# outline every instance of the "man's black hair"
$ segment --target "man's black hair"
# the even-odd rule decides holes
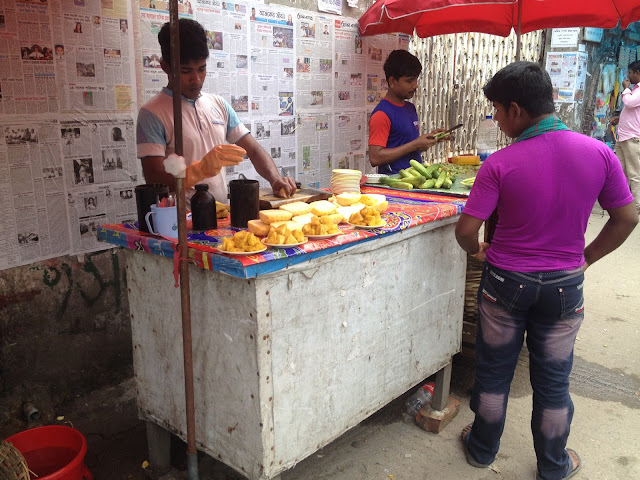
[[[533,117],[554,112],[553,93],[553,88],[549,74],[536,63],[520,61],[510,64],[498,71],[482,89],[488,101],[500,103],[507,111],[513,101]]]
[[[394,50],[389,55],[384,64],[384,70],[387,81],[388,82],[391,76],[397,79],[401,77],[418,77],[422,70],[421,62],[412,54],[405,50]]]
[[[640,71],[640,59],[629,64],[628,68],[631,72],[631,70],[636,71]]]
[[[208,58],[209,53],[205,31],[201,24],[194,20],[182,18],[179,21],[180,57],[180,62],[183,64]],[[158,35],[158,40],[161,47],[162,58],[170,67],[171,63],[170,36],[170,23],[166,22],[162,27]]]

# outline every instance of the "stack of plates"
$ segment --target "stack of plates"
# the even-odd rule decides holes
[[[360,181],[362,177],[362,172],[358,170],[344,169],[334,169],[331,179],[331,186],[333,194],[350,193],[360,193]]]
[[[386,177],[389,175],[383,174],[371,173],[373,174],[366,174],[367,179],[366,183],[371,184],[377,184],[381,183],[380,180],[382,177]]]

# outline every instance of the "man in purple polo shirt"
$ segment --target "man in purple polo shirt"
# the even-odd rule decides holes
[[[555,116],[551,81],[547,72],[533,62],[515,62],[497,72],[482,90],[495,108],[494,118],[503,132],[515,140],[513,144],[493,154],[484,162],[456,227],[456,237],[462,249],[485,263],[478,294],[478,326],[476,342],[476,376],[470,405],[475,414],[474,423],[463,430],[462,435],[467,461],[475,467],[488,467],[496,458],[505,421],[509,388],[526,331],[533,396],[531,427],[537,459],[537,480],[558,480],[572,477],[580,467],[580,459],[575,451],[566,448],[573,412],[568,379],[572,366],[574,341],[584,317],[583,282],[586,268],[621,245],[638,223],[632,197],[619,161],[604,143],[571,131]],[[596,239],[585,248],[585,233],[589,217],[596,200],[609,212],[609,220]],[[499,220],[491,244],[477,241],[480,228],[496,208]]]

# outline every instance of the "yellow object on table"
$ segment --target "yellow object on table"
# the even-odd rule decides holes
[[[480,156],[476,155],[460,155],[451,157],[451,163],[459,165],[480,165]]]

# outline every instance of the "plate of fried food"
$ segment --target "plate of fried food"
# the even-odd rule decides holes
[[[242,230],[230,237],[223,237],[222,242],[217,248],[219,252],[227,254],[244,256],[249,255],[254,255],[265,251],[267,248],[254,234],[245,230]]]
[[[307,242],[308,240],[304,235],[301,229],[290,230],[285,223],[276,227],[271,227],[267,236],[263,240],[264,245],[274,248],[289,248],[297,246]]]
[[[365,207],[351,215],[348,221],[348,224],[356,228],[363,229],[372,229],[384,227],[386,225],[386,221],[381,216],[379,211],[370,206],[365,206]]]
[[[341,232],[338,228],[335,222],[341,220],[335,220],[331,215],[319,216],[313,215],[308,223],[307,223],[302,227],[302,231],[308,238],[313,240],[331,238],[341,234]]]

